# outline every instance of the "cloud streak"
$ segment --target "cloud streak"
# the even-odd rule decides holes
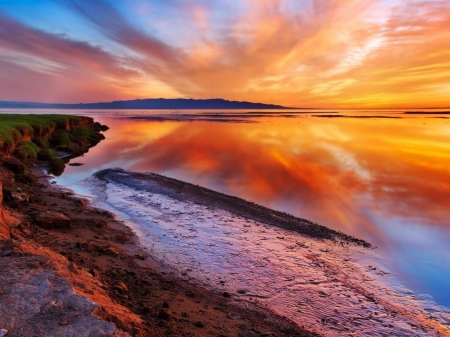
[[[15,73],[23,67],[24,78],[40,75],[60,80],[72,76],[63,98],[68,100],[97,101],[108,97],[120,99],[157,96],[206,98],[219,97],[230,99],[270,102],[293,106],[330,107],[373,107],[394,106],[412,107],[449,105],[447,98],[450,91],[450,55],[445,46],[450,34],[450,3],[440,0],[417,1],[351,0],[309,0],[301,1],[279,0],[265,0],[226,5],[222,0],[212,2],[175,0],[154,4],[138,0],[128,3],[117,2],[113,5],[106,1],[58,0],[58,4],[79,17],[90,27],[105,38],[94,43],[88,37],[83,41],[37,29],[3,14],[0,30],[0,62],[14,64]],[[82,86],[73,85],[75,73],[80,83],[92,78],[102,93],[97,97],[78,92]],[[23,91],[24,98],[30,96],[29,91]]]

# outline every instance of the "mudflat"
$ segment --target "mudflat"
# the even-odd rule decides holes
[[[231,302],[229,293],[209,290],[189,283],[159,270],[152,258],[140,250],[135,234],[111,213],[90,206],[88,202],[67,191],[49,183],[47,175],[35,173],[37,181],[33,183],[23,182],[9,170],[0,167],[3,186],[19,191],[22,198],[16,197],[3,203],[3,213],[9,232],[9,238],[4,237],[0,243],[0,254],[3,266],[0,275],[0,326],[11,336],[55,335],[77,331],[77,336],[103,335],[160,336],[271,336],[314,336],[317,334],[302,329],[287,319],[256,306],[240,306]],[[29,289],[28,297],[19,299],[22,307],[7,304],[13,299],[18,300],[22,289]],[[46,284],[48,288],[42,290],[42,284]],[[31,298],[40,297],[38,303]]]

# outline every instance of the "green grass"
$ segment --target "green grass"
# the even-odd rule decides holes
[[[46,148],[42,148],[38,151],[37,158],[40,160],[46,161],[50,161],[56,158],[56,154],[55,154],[54,150]]]
[[[62,151],[69,152],[76,156],[84,153],[86,147],[92,146],[96,144],[105,137],[98,132],[107,130],[107,126],[103,126],[99,123],[94,123],[92,118],[87,117],[64,115],[42,115],[0,114],[0,153],[8,155],[12,154],[20,160],[31,161],[38,159],[49,163],[51,168],[51,173],[58,175],[63,172],[65,164],[64,160],[56,156],[55,149]]]
[[[20,141],[16,146],[14,153],[14,154],[18,159],[27,160],[36,160],[39,149],[36,144],[33,143],[29,141]]]
[[[20,160],[33,161],[37,159],[47,161],[50,165],[50,171],[56,175],[62,174],[64,167],[64,160],[57,157],[54,150],[56,149],[69,152],[75,155],[79,155],[83,153],[83,148],[97,144],[104,136],[98,133],[99,131],[108,129],[99,123],[93,123],[93,119],[89,117],[74,116],[68,115],[32,115],[10,114],[0,114],[0,152],[8,156],[13,155]]]
[[[55,130],[56,128],[61,129],[67,129],[71,124],[79,122],[82,117],[65,115],[22,115],[0,114],[0,148],[11,147],[18,143],[18,141],[24,137],[33,137],[36,139],[44,137]]]
[[[45,149],[49,148],[50,144],[49,145],[49,140],[45,138],[41,137],[33,137],[32,141],[40,148],[44,148]]]

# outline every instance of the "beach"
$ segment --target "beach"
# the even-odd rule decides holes
[[[236,296],[219,289],[212,290],[185,281],[160,268],[160,264],[145,252],[135,234],[111,213],[94,207],[71,192],[60,188],[50,183],[47,176],[41,174],[37,184],[22,183],[16,180],[14,185],[24,195],[31,196],[27,201],[17,200],[4,202],[2,214],[8,229],[8,236],[1,239],[1,252],[3,267],[0,273],[0,318],[0,328],[8,331],[7,336],[50,336],[65,335],[88,336],[235,336],[239,335],[314,336],[315,334],[300,328],[287,319],[251,303],[242,306],[232,298]],[[63,214],[70,219],[70,223],[51,221],[37,225],[34,220],[37,213]],[[2,181],[13,179],[14,175],[2,168]]]
[[[18,336],[37,331],[49,336],[76,331],[78,336],[100,331],[105,335],[160,336],[307,336],[322,335],[326,336],[375,334],[439,336],[448,334],[448,330],[441,324],[443,317],[425,312],[411,293],[400,295],[379,280],[390,276],[387,272],[365,264],[373,250],[364,242],[299,219],[296,225],[293,217],[253,204],[237,198],[224,195],[190,184],[156,175],[135,173],[121,170],[104,170],[79,185],[91,191],[81,198],[69,190],[60,188],[49,182],[47,175],[41,175],[37,184],[15,182],[15,186],[30,197],[27,202],[16,200],[5,204],[4,215],[10,229],[10,240],[2,242],[2,257],[16,266],[2,270],[1,279],[3,318],[1,327],[9,331],[8,336]],[[25,304],[9,307],[15,289],[22,283],[10,283],[31,269],[36,280],[28,276],[22,284],[31,299],[43,289],[29,287],[44,275],[52,286],[58,287],[54,294],[46,292],[41,304]],[[47,211],[67,216],[71,223],[35,224],[36,214]],[[152,229],[157,233],[152,236],[144,219],[158,225]],[[207,231],[208,217],[219,217]],[[62,295],[56,279],[66,286]],[[288,258],[295,251],[295,264]],[[250,241],[241,243],[244,234]],[[187,247],[195,247],[190,256]],[[222,246],[234,247],[227,252]],[[210,233],[205,238],[200,232]],[[12,175],[3,171],[3,177]],[[265,254],[271,254],[271,262]]]

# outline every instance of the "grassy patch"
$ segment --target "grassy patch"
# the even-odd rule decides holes
[[[87,139],[87,141],[91,144],[95,144],[102,140],[104,138],[103,135],[98,132],[102,131],[94,125],[95,126],[91,128],[83,126],[76,127],[73,131],[73,135],[74,139],[78,140],[81,139]]]
[[[50,159],[50,163],[51,169],[50,167],[49,173],[50,173],[56,176],[60,176],[63,172],[65,168],[65,163],[63,159],[57,157],[51,160]]]
[[[39,149],[38,148],[35,144],[29,141],[22,141],[17,144],[17,145],[15,149],[14,154],[18,159],[27,160],[36,160]]]
[[[78,125],[82,119],[87,117],[60,115],[24,115],[18,114],[14,115],[8,114],[0,114],[0,150],[5,151],[12,150],[17,143],[24,137],[29,137],[38,140],[49,136],[56,129],[69,129],[71,125]],[[40,147],[45,147],[44,144],[36,143]]]
[[[73,137],[72,136],[68,131],[62,130],[58,130],[53,134],[51,142],[53,146],[69,146],[71,141]]]
[[[63,115],[44,115],[0,114],[0,152],[9,157],[12,153],[17,159],[24,160],[34,160],[38,159],[49,163],[53,174],[57,175],[61,174],[64,169],[65,162],[56,155],[55,151],[61,151],[68,152],[75,156],[81,155],[86,152],[88,147],[93,146],[105,137],[98,132],[109,129],[99,123],[95,123],[91,117]]]
[[[44,148],[45,149],[49,148],[50,144],[49,145],[49,140],[45,138],[41,137],[35,137],[31,140],[40,148]]]
[[[36,157],[40,160],[46,161],[50,161],[56,158],[56,156],[55,152],[51,149],[45,148],[47,149],[41,148],[38,153]]]

